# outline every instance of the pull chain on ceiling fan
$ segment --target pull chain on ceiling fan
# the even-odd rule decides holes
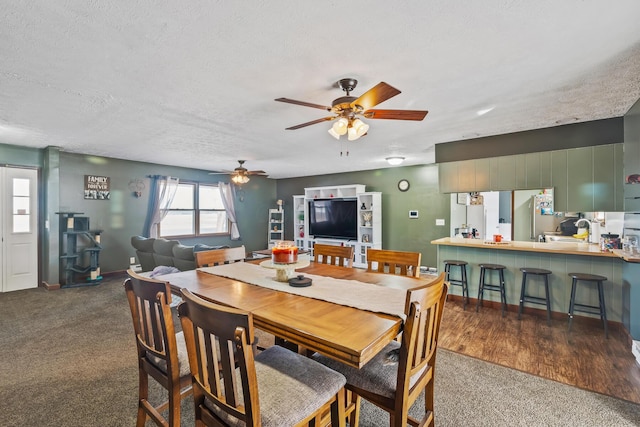
[[[330,107],[312,103],[284,98],[277,98],[276,101],[316,108],[332,112],[334,115],[289,127],[285,130],[294,130],[322,122],[336,120],[328,132],[336,139],[340,139],[340,136],[347,134],[348,140],[352,141],[358,139],[367,133],[369,125],[362,121],[360,117],[368,119],[382,119],[422,121],[429,111],[423,110],[411,110],[371,109],[375,106],[401,93],[401,91],[384,82],[380,83],[357,98],[349,95],[357,85],[357,80],[350,78],[345,78],[338,81],[339,86],[347,95],[335,99]]]

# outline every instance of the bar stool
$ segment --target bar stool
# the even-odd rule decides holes
[[[580,273],[570,273],[568,274],[572,279],[572,283],[569,313],[569,326],[568,330],[570,333],[571,329],[574,311],[578,311],[591,314],[599,314],[603,324],[606,338],[608,338],[608,326],[607,322],[603,286],[603,282],[607,280],[607,277],[592,274]],[[578,281],[591,282],[596,282],[597,284],[599,300],[599,306],[593,306],[574,302]]]
[[[458,260],[445,260],[444,262],[445,280],[452,285],[461,286],[462,290],[463,300],[463,310],[466,310],[466,306],[469,301],[468,290],[467,276],[466,269],[467,262]],[[460,279],[451,279],[450,276],[452,266],[455,267],[459,267],[460,273]]]
[[[503,318],[507,302],[506,301],[504,270],[507,268],[503,265],[486,263],[480,264],[480,275],[478,297],[476,304],[476,312],[478,312],[479,305],[482,303],[484,290],[492,291],[496,291],[500,293],[502,313],[501,312]],[[486,283],[486,272],[497,271],[499,276],[499,284],[494,284]]]
[[[521,291],[519,304],[518,319],[520,320],[523,309],[523,305],[525,302],[543,305],[546,305],[547,313],[547,324],[551,326],[551,312],[548,276],[553,273],[547,269],[531,268],[520,268],[520,270],[523,274],[522,279]],[[545,298],[528,295],[526,292],[526,284],[528,275],[542,276],[544,278],[545,294]]]

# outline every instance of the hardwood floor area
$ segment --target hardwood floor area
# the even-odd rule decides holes
[[[517,319],[517,308],[509,307],[510,311],[502,319],[499,307],[481,307],[479,313],[475,313],[475,300],[463,311],[462,299],[453,297],[448,300],[445,306],[439,337],[439,347],[560,382],[640,404],[640,368],[631,352],[631,346],[627,333],[619,328],[609,326],[609,338],[605,339],[602,324],[596,319],[575,316],[571,333],[567,333],[568,323],[567,316],[555,315],[550,326],[546,324],[546,311],[527,309],[520,320]]]

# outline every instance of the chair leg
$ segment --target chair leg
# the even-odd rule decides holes
[[[576,286],[577,280],[574,278],[572,281],[571,295],[570,300],[569,313],[569,321],[568,332],[572,331],[571,330],[572,323],[574,310],[575,297],[576,291]]]
[[[140,368],[139,377],[139,398],[137,416],[136,427],[144,427],[146,422],[147,414],[143,402],[148,401],[148,377],[146,373]]]
[[[523,272],[521,288],[521,292],[520,297],[518,315],[518,320],[521,320],[521,314],[522,314],[525,295],[526,280],[527,274],[526,272]]]
[[[338,393],[335,401],[331,405],[331,427],[345,427],[345,420],[346,416],[345,412],[346,402],[346,391],[343,387]]]

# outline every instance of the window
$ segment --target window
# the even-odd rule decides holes
[[[159,225],[159,236],[163,237],[215,235],[229,234],[229,221],[222,200],[218,186],[209,184],[181,182],[178,186],[175,196],[166,215]]]
[[[13,216],[13,233],[27,233],[31,231],[30,228],[30,179],[14,178],[13,181],[13,199],[12,197],[13,206],[12,210]]]

